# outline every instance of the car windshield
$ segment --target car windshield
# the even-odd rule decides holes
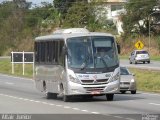
[[[136,54],[148,54],[148,52],[146,51],[137,51]]]
[[[93,37],[75,37],[67,39],[68,57],[68,66],[72,68],[82,68],[80,69],[89,68],[104,68],[116,66],[118,63],[118,56],[116,50],[114,39],[113,37],[101,36],[95,36]]]
[[[130,74],[128,70],[124,67],[120,67],[120,74],[123,75],[129,75]]]

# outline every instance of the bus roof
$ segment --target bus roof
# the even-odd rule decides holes
[[[71,28],[69,29],[63,29],[57,30],[52,34],[44,36],[37,37],[36,36],[35,41],[52,40],[57,39],[57,40],[61,39],[65,39],[74,37],[87,36],[109,36],[113,37],[113,35],[109,33],[95,32],[89,32],[87,29],[83,28]]]

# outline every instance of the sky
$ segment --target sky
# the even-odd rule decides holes
[[[53,0],[26,0],[26,1],[34,3],[32,4],[37,4],[37,5],[41,3],[42,2],[46,2],[53,3]],[[4,1],[12,1],[10,0],[0,0],[0,3]]]

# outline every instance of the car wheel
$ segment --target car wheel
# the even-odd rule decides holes
[[[129,60],[129,63],[132,64],[131,60]]]
[[[52,93],[48,92],[45,94],[47,99],[52,99]]]
[[[145,64],[145,61],[143,61],[143,64]]]
[[[135,63],[136,64],[137,64],[136,60]]]
[[[134,91],[131,91],[131,94],[136,94],[136,90],[132,90]]]
[[[151,61],[148,61],[148,65],[150,62]]]
[[[114,94],[106,94],[107,101],[113,101],[114,97]]]
[[[57,99],[57,93],[52,93],[52,96],[51,96],[53,99]]]

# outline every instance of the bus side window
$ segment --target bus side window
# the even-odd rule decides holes
[[[58,58],[59,62],[58,60],[59,64],[60,64],[64,66],[64,61],[65,55],[64,55],[62,50],[63,50],[64,45],[64,41],[59,41],[59,54]]]

